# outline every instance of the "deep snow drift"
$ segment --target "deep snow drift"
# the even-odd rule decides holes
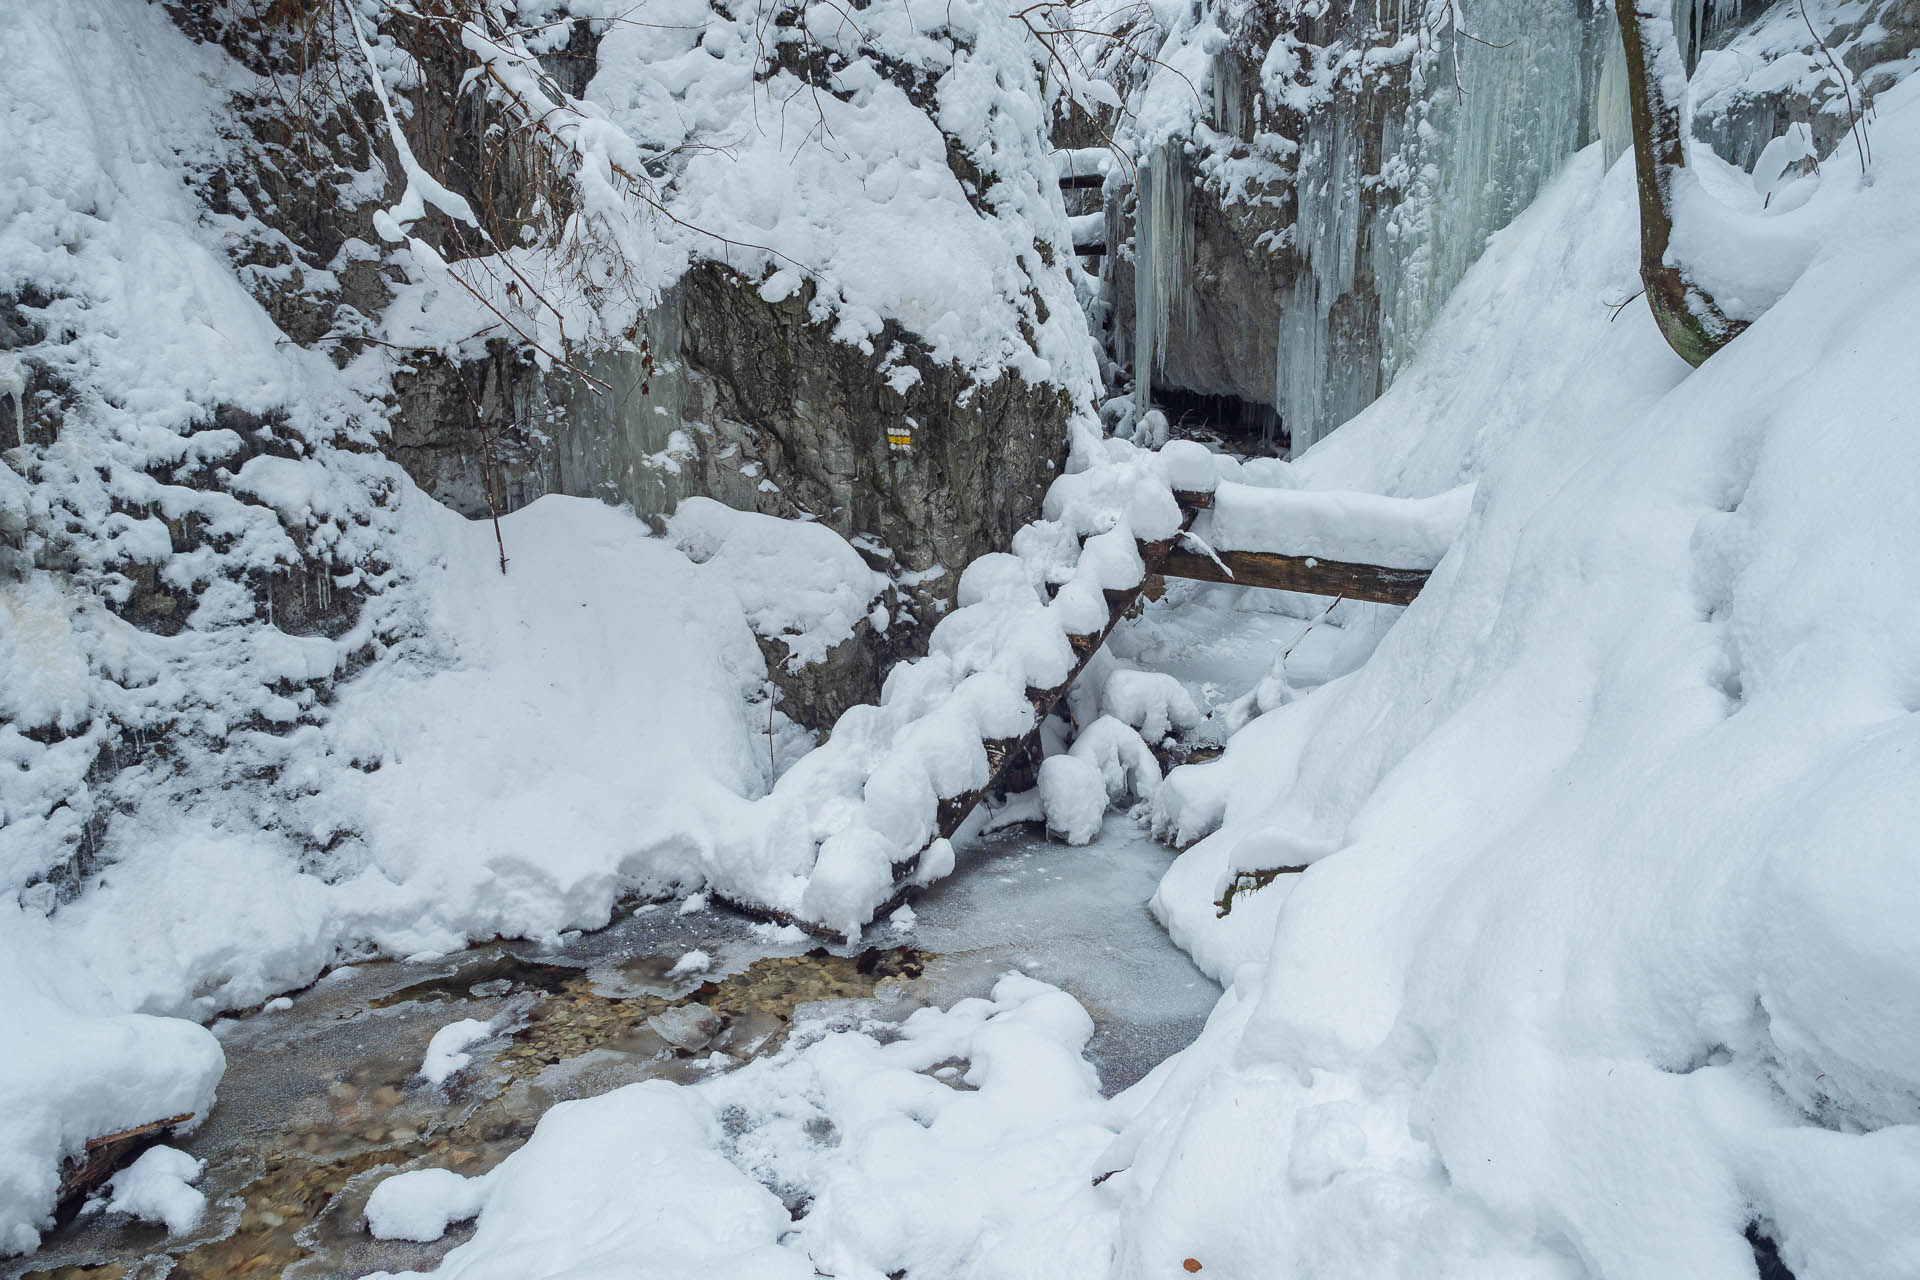
[[[1909,219],[1920,190],[1920,95],[1912,84],[1882,96],[1872,181],[1832,164],[1777,229],[1812,246],[1806,270],[1753,329],[1694,373],[1670,354],[1643,312],[1611,313],[1633,291],[1637,242],[1631,171],[1584,152],[1475,268],[1394,392],[1292,468],[1301,483],[1420,495],[1479,480],[1466,533],[1369,663],[1252,721],[1219,762],[1178,770],[1160,791],[1163,815],[1218,797],[1216,829],[1175,865],[1156,901],[1176,937],[1232,986],[1197,1043],[1103,1109],[1072,1065],[1073,1021],[1052,995],[1016,988],[923,1025],[941,1036],[978,1026],[971,1044],[820,1040],[765,1071],[809,1071],[807,1085],[742,1075],[701,1090],[617,1094],[576,1106],[467,1200],[484,1206],[477,1235],[442,1270],[454,1276],[644,1264],[625,1244],[644,1228],[651,1255],[769,1274],[1016,1276],[1231,1275],[1750,1278],[1764,1252],[1804,1277],[1908,1277],[1920,1269],[1920,951],[1915,939],[1920,594],[1910,556],[1920,524],[1907,490],[1920,470],[1910,326],[1920,307],[1920,252]],[[728,1217],[692,1225],[595,1198],[537,1194],[575,1160],[628,1169],[601,1136],[634,1125],[709,1180]],[[979,1094],[887,1070],[940,1059],[966,1058]],[[1214,905],[1237,872],[1302,862],[1311,868],[1238,895],[1224,920]],[[1003,1093],[1000,1048],[977,1037],[1000,1023],[1032,1064],[1026,1084]],[[443,1218],[423,1181],[388,1192],[399,1223]],[[760,1186],[788,1186],[801,1167],[815,1207],[788,1225]],[[995,1142],[992,1176],[965,1174],[980,1140]],[[1007,1209],[954,1191],[1026,1189]],[[818,1107],[831,1122],[812,1143],[794,1133]],[[928,1169],[954,1171],[935,1196],[913,1191]],[[810,1099],[770,1128],[778,1098]]]

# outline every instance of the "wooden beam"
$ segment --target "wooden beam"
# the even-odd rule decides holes
[[[1066,174],[1059,177],[1059,184],[1062,189],[1092,189],[1102,187],[1106,180],[1106,174],[1097,172],[1089,174]]]
[[[1260,552],[1218,551],[1219,564],[1210,556],[1179,547],[1169,552],[1157,567],[1162,576],[1233,585],[1267,588],[1397,605],[1410,604],[1424,585],[1430,572]]]
[[[1080,244],[1074,245],[1074,253],[1079,256],[1086,256],[1101,257],[1106,255],[1108,251],[1107,245],[1103,242],[1098,243]]]
[[[938,800],[936,836],[950,839],[989,791],[994,789],[1023,754],[1037,755],[1043,723],[1133,604],[1139,599],[1176,545],[1178,534],[1173,538],[1135,543],[1146,572],[1139,583],[1127,589],[1103,591],[1109,611],[1106,622],[1098,632],[1067,637],[1075,662],[1063,681],[1049,689],[1027,688],[1026,695],[1035,712],[1034,726],[1020,738],[983,741],[990,774],[984,786]],[[708,891],[713,902],[752,918],[793,926],[819,937],[839,942],[841,936],[831,928],[776,908]],[[925,852],[923,848],[893,865],[894,892],[876,908],[874,919],[880,919],[912,899],[920,889],[912,882]],[[1211,501],[1211,495],[1180,494],[1183,531],[1191,525],[1199,509]]]
[[[80,1199],[103,1184],[114,1173],[147,1148],[160,1142],[174,1127],[190,1120],[193,1113],[183,1113],[86,1140],[83,1153],[70,1157],[63,1163],[58,1194],[59,1204],[70,1208]]]

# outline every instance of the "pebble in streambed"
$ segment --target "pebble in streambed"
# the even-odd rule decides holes
[[[227,1027],[228,1073],[216,1111],[199,1133],[179,1144],[209,1163],[200,1185],[211,1203],[202,1225],[188,1237],[169,1239],[156,1228],[85,1216],[57,1230],[31,1259],[35,1280],[127,1280],[164,1274],[171,1280],[282,1276],[300,1280],[431,1266],[472,1230],[458,1227],[430,1246],[372,1240],[361,1218],[373,1186],[394,1171],[434,1165],[470,1176],[490,1169],[525,1141],[544,1112],[556,1103],[647,1079],[691,1080],[777,1048],[800,1005],[886,997],[902,1017],[925,999],[919,980],[930,955],[899,946],[845,957],[824,951],[756,959],[739,973],[697,983],[670,980],[675,957],[639,956],[606,971],[522,959],[503,947],[461,961],[451,971],[370,998],[344,999],[324,982],[297,998],[292,1009],[239,1018]],[[501,1034],[472,1048],[473,1062],[436,1089],[417,1076],[427,1041],[438,1028],[463,1016],[492,1020]]]

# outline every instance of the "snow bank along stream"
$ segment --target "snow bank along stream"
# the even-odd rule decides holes
[[[196,1185],[208,1203],[199,1225],[170,1237],[164,1227],[105,1212],[73,1223],[4,1274],[63,1278],[85,1267],[171,1257],[177,1276],[280,1275],[314,1278],[429,1264],[466,1234],[425,1245],[370,1237],[363,1222],[368,1194],[393,1170],[424,1167],[478,1175],[518,1148],[552,1105],[648,1079],[695,1083],[767,1052],[795,1027],[898,1023],[914,1010],[986,993],[1005,972],[1022,972],[1075,993],[1099,1025],[1086,1054],[1108,1092],[1127,1086],[1195,1036],[1220,990],[1171,945],[1144,907],[1168,855],[1119,820],[1102,843],[1081,850],[1010,832],[990,838],[969,856],[972,873],[927,896],[910,927],[876,930],[870,947],[824,950],[727,913],[651,905],[552,949],[496,943],[436,961],[382,962],[334,972],[281,1005],[214,1025],[229,1061],[219,1103],[206,1125],[181,1146],[208,1166]],[[448,1063],[434,1048],[468,1020],[477,1033],[441,1084],[426,1078]]]
[[[469,1235],[461,1226],[430,1242],[371,1237],[364,1222],[369,1194],[392,1172],[416,1167],[479,1175],[519,1148],[550,1106],[649,1079],[695,1084],[768,1053],[799,1027],[803,1042],[837,1027],[897,1025],[915,1010],[987,995],[1010,972],[1061,988],[1091,1017],[1083,1053],[1104,1094],[1125,1089],[1195,1037],[1220,993],[1172,943],[1146,906],[1171,857],[1133,818],[1112,814],[1090,844],[1074,847],[1015,826],[962,842],[963,872],[934,887],[897,921],[871,928],[863,946],[819,949],[814,941],[690,902],[643,905],[597,933],[570,934],[555,946],[492,943],[440,959],[379,962],[332,971],[311,988],[213,1026],[229,1061],[218,1103],[204,1128],[179,1144],[207,1166],[195,1185],[206,1206],[198,1224],[171,1236],[160,1226],[97,1210],[60,1230],[6,1274],[66,1277],[85,1267],[167,1257],[180,1277],[261,1273],[313,1278],[428,1265]],[[1321,680],[1353,645],[1338,617],[1313,627],[1294,601],[1294,612],[1233,610],[1235,591],[1181,585],[1119,634],[1099,673],[1124,691],[1133,662],[1168,673],[1190,705],[1228,711],[1228,696],[1258,683],[1284,648],[1302,685]]]

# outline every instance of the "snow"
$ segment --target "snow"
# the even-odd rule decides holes
[[[1124,1274],[1143,1274],[1192,1238],[1222,1241],[1208,1269],[1279,1257],[1311,1275],[1431,1273],[1752,1275],[1747,1223],[1758,1222],[1796,1274],[1907,1274],[1920,1252],[1903,1204],[1920,1176],[1909,1052],[1920,973],[1903,917],[1916,863],[1891,831],[1912,823],[1912,657],[1891,638],[1910,628],[1913,595],[1885,578],[1917,531],[1890,475],[1910,474],[1911,365],[1894,354],[1920,293],[1920,263],[1899,212],[1920,176],[1913,93],[1883,103],[1877,183],[1824,188],[1806,207],[1823,247],[1751,331],[1690,376],[1664,350],[1644,311],[1612,321],[1601,299],[1630,293],[1635,249],[1631,172],[1586,153],[1470,275],[1422,356],[1381,403],[1300,460],[1303,483],[1433,492],[1477,471],[1476,515],[1431,584],[1360,671],[1254,721],[1207,772],[1227,775],[1224,823],[1171,871],[1155,904],[1184,946],[1235,989],[1134,1126],[1119,1215]],[[1309,870],[1242,897],[1223,921],[1212,904],[1234,871],[1305,863]]]
[[[1227,991],[1197,1042],[1105,1106],[1077,1060],[1086,1015],[1008,978],[990,1006],[915,1013],[896,1039],[845,1029],[696,1087],[642,1086],[581,1104],[489,1177],[479,1227],[440,1273],[473,1276],[677,1265],[695,1272],[1163,1277],[1198,1262],[1202,1274],[1604,1276],[1752,1277],[1758,1236],[1799,1276],[1906,1276],[1920,1263],[1911,1205],[1920,1188],[1920,958],[1908,917],[1916,890],[1916,602],[1906,551],[1920,535],[1905,487],[1919,470],[1906,320],[1920,304],[1920,256],[1908,219],[1920,186],[1920,96],[1907,87],[1882,97],[1881,168],[1872,186],[1826,184],[1805,206],[1821,246],[1755,326],[1696,372],[1674,359],[1644,311],[1611,317],[1638,264],[1632,173],[1584,152],[1469,275],[1422,354],[1380,404],[1295,462],[1291,488],[1431,499],[1474,481],[1473,507],[1423,592],[1355,669],[1275,702],[1232,737],[1219,762],[1176,770],[1160,792],[1218,799],[1211,830],[1164,877],[1154,909]],[[1069,752],[1041,766],[1048,824],[1085,830],[1079,809],[1107,801],[1097,766]],[[663,1218],[665,1170],[686,1171],[739,1230]],[[1013,573],[994,573],[971,609],[1028,610]],[[941,694],[937,667],[898,678],[889,700]],[[1215,904],[1240,873],[1285,868],[1266,888],[1243,887],[1225,918]],[[974,1091],[923,1074],[957,1059]],[[768,1188],[807,1206],[791,1221]]]
[[[703,949],[696,948],[681,956],[669,970],[668,977],[674,978],[704,973],[711,969],[714,963],[714,957]]]
[[[485,1020],[463,1019],[442,1027],[433,1035],[417,1074],[433,1086],[441,1086],[451,1077],[471,1064],[472,1058],[466,1050],[492,1037],[497,1032],[492,1023]]]
[[[1117,669],[1109,675],[1102,694],[1102,705],[1113,715],[1139,732],[1139,736],[1149,743],[1159,743],[1175,730],[1191,730],[1199,724],[1200,712],[1191,695],[1180,681],[1164,673]]]
[[[1218,486],[1208,521],[1199,534],[1218,550],[1260,551],[1406,569],[1430,569],[1439,563],[1467,520],[1474,490],[1470,483],[1431,497],[1412,499],[1386,497],[1375,493],[1312,489],[1279,489],[1228,482]]]
[[[451,1223],[468,1220],[478,1215],[485,1203],[485,1181],[466,1178],[444,1169],[426,1169],[381,1180],[369,1197],[365,1212],[369,1233],[380,1239],[397,1239],[425,1242],[439,1239]]]
[[[55,1203],[61,1158],[81,1151],[87,1139],[186,1114],[194,1124],[209,1111],[225,1058],[211,1032],[190,1022],[124,1012],[89,967],[85,958],[40,915],[0,901],[0,1007],[5,1052],[0,1052],[0,1250],[19,1252],[33,1249]]]
[[[1048,831],[1072,845],[1087,845],[1098,835],[1108,806],[1108,790],[1101,771],[1097,765],[1077,756],[1056,754],[1043,761],[1038,772],[1037,790]]]
[[[0,480],[9,577],[0,588],[0,1249],[31,1250],[51,1216],[59,1164],[101,1133],[210,1109],[223,1056],[199,1020],[303,983],[345,955],[437,955],[493,934],[547,938],[603,923],[626,895],[729,893],[853,936],[895,892],[954,870],[937,803],[985,782],[986,749],[1037,728],[1028,689],[1054,689],[1145,567],[1137,546],[1180,530],[1173,488],[1217,491],[1202,539],[1434,570],[1414,607],[1346,610],[1220,701],[1140,665],[1146,624],[1119,639],[1073,704],[1078,738],[1047,730],[1037,812],[1068,841],[1095,841],[1120,803],[1186,851],[1161,882],[1153,910],[1227,995],[1196,1045],[1109,1106],[1084,1062],[1086,1012],[1027,979],[892,1031],[825,1028],[763,1063],[692,1088],[644,1086],[551,1114],[527,1149],[479,1181],[410,1174],[383,1183],[367,1213],[377,1233],[425,1239],[481,1214],[446,1273],[1164,1275],[1190,1257],[1217,1273],[1750,1276],[1754,1223],[1800,1275],[1901,1276],[1920,1268],[1911,1204],[1920,1188],[1920,955],[1912,942],[1916,633],[1912,315],[1920,303],[1920,104],[1910,85],[1881,94],[1871,182],[1834,167],[1770,202],[1774,180],[1701,163],[1678,241],[1756,324],[1697,373],[1672,358],[1637,305],[1632,175],[1585,152],[1485,254],[1428,333],[1384,400],[1290,463],[1231,465],[1180,444],[1155,455],[1076,421],[1071,464],[1008,552],[967,568],[929,649],[776,781],[747,701],[765,687],[757,632],[804,662],[849,636],[885,583],[828,531],[685,502],[666,540],[600,504],[551,496],[501,520],[499,536],[433,505],[378,455],[379,371],[292,347],[236,279],[182,157],[208,157],[235,68],[143,4],[7,7],[0,290],[32,283],[51,297],[21,376],[28,408],[53,373],[75,396],[54,443],[10,450]],[[871,13],[872,33],[822,36],[845,59],[820,107],[843,150],[815,167],[757,126],[726,149],[682,143],[744,129],[754,108],[752,26],[680,0],[661,29],[615,31],[593,90],[602,111],[676,153],[670,207],[755,241],[735,259],[772,294],[801,287],[855,344],[902,323],[970,370],[1020,372],[1089,400],[1091,357],[1073,299],[1033,245],[1068,233],[1043,155],[1033,72],[996,9]],[[317,592],[371,584],[343,634],[282,632],[243,582],[299,565]],[[127,1209],[186,1219],[186,1168],[173,1152],[114,1188]],[[190,604],[177,635],[139,631],[111,609],[147,568]],[[1001,177],[976,208],[947,164],[941,128],[987,138]],[[1447,217],[1449,254],[1532,180],[1549,146]],[[1160,775],[1147,739],[1234,729],[1220,760]],[[98,782],[100,753],[164,737],[178,766]],[[882,55],[929,72],[939,127],[874,72]],[[215,415],[287,413],[262,453]],[[162,521],[217,525],[220,544],[174,555]],[[1486,136],[1441,185],[1485,178]],[[1230,617],[1233,589],[1185,599]],[[430,330],[425,277],[404,302]],[[927,1074],[964,1061],[967,1090]],[[779,1198],[815,1196],[797,1224]]]
[[[1035,239],[1070,254],[1071,239],[1045,136],[1046,98],[1024,30],[1001,9],[982,0],[961,0],[937,13],[890,5],[853,15],[803,6],[791,28],[695,0],[654,5],[646,22],[613,21],[600,44],[587,99],[667,173],[661,198],[678,223],[660,231],[668,251],[720,259],[762,284],[763,296],[784,297],[811,282],[810,313],[834,323],[837,337],[877,354],[882,327],[891,320],[926,343],[932,358],[990,378],[1004,370],[1090,398],[1096,375],[1085,323],[1066,272],[1046,269]],[[777,43],[794,44],[832,67],[820,92],[783,68],[756,80]],[[948,161],[948,136],[962,140],[985,186],[968,189]],[[625,19],[625,7],[575,4],[573,13]],[[914,77],[914,98],[882,69]]]
[[[469,1181],[438,1169],[392,1175],[376,1187],[367,1216],[376,1233],[420,1238],[479,1210],[476,1232],[432,1273],[445,1278],[606,1275],[784,1278],[900,1272],[952,1276],[1098,1275],[1083,1264],[1065,1272],[1048,1269],[1084,1240],[1058,1232],[1065,1213],[1093,1200],[1088,1175],[1114,1133],[1096,1076],[1081,1056],[1094,1026],[1084,1010],[1063,991],[1010,973],[984,998],[915,1011],[895,1028],[802,1024],[779,1054],[695,1085],[646,1082],[548,1111],[528,1144],[490,1173]],[[797,1222],[767,1185],[816,1191]],[[958,1066],[945,1083],[930,1073],[945,1063]]]
[[[28,385],[25,366],[18,356],[12,353],[0,353],[0,396],[11,398],[13,402],[15,425],[15,446],[21,446],[25,444],[24,415],[25,398]]]
[[[448,951],[497,933],[551,938],[567,928],[603,924],[622,894],[699,885],[710,830],[765,786],[764,717],[755,725],[744,701],[763,679],[764,666],[734,598],[629,516],[589,501],[550,496],[501,521],[513,571],[499,574],[490,525],[462,520],[416,494],[401,504],[408,541],[423,556],[416,587],[436,647],[395,653],[340,689],[323,735],[309,734],[302,760],[318,791],[287,812],[323,840],[335,836],[334,879],[307,876],[274,844],[179,813],[158,814],[138,840],[166,856],[116,855],[116,874],[56,916],[57,929],[80,946],[125,1007],[206,1015],[307,981],[359,939],[393,955]],[[593,771],[592,761],[650,760],[614,788]]]
[[[1065,675],[1067,608],[992,619],[1020,639],[995,670],[930,670],[909,701],[948,703],[945,717],[885,714],[768,804],[753,804],[771,786],[758,633],[804,665],[868,624],[885,629],[884,581],[827,529],[684,503],[669,541],[599,504],[548,496],[492,526],[468,523],[429,502],[382,452],[391,378],[405,355],[376,348],[346,365],[290,341],[232,267],[241,247],[288,248],[254,217],[210,211],[202,195],[214,167],[242,156],[230,96],[264,87],[216,45],[193,42],[156,6],[35,0],[0,13],[8,67],[0,103],[0,294],[41,298],[3,380],[19,425],[42,405],[59,438],[9,450],[0,475],[7,578],[0,588],[0,881],[25,907],[0,956],[9,989],[0,1245],[30,1249],[52,1206],[54,1169],[91,1135],[207,1107],[220,1070],[217,1046],[190,1022],[302,985],[344,957],[441,954],[495,934],[544,938],[604,923],[621,897],[722,886],[795,907],[810,888],[822,914],[857,929],[909,856],[928,877],[952,870],[952,849],[930,837],[931,786],[979,782],[982,736],[1019,736],[1033,724],[1024,682]],[[891,324],[985,380],[1010,372],[1090,404],[1096,368],[1072,282],[1045,250],[1068,242],[1032,48],[1003,11],[975,2],[919,24],[901,7],[812,37],[835,49],[843,94],[821,96],[831,137],[785,131],[766,103],[797,83],[785,72],[754,88],[765,30],[694,3],[661,28],[609,22],[587,99],[553,117],[562,145],[591,160],[573,194],[600,230],[618,210],[606,163],[654,173],[677,226],[627,223],[625,288],[598,302],[555,290],[561,312],[533,314],[487,291],[486,263],[448,266],[417,241],[381,261],[405,282],[369,330],[390,343],[472,352],[502,306],[538,340],[618,332],[702,253],[753,275],[791,266],[816,315],[857,346]],[[151,582],[181,601],[175,635],[133,626],[115,610]],[[408,65],[389,35],[359,30],[373,83],[402,88]],[[451,195],[413,171],[381,227],[387,233]],[[260,584],[272,582],[339,618],[282,630]],[[962,136],[994,183],[969,193],[948,164],[947,135]],[[475,52],[514,84],[529,72],[515,49],[483,40]],[[881,61],[930,87],[919,103],[876,73]],[[1100,561],[1103,582],[1129,573],[1123,533]],[[1165,525],[1171,500],[1143,491],[1132,514]],[[553,281],[544,250],[512,251],[533,280]],[[851,803],[868,819],[822,850]],[[175,554],[172,527],[211,531]],[[97,761],[139,761],[102,779]]]
[[[1097,768],[1109,803],[1120,806],[1134,799],[1153,800],[1161,781],[1160,769],[1151,749],[1141,735],[1130,726],[1110,715],[1104,715],[1090,723],[1077,735],[1070,749],[1070,758],[1086,762]]]
[[[723,583],[739,598],[740,607],[759,636],[785,641],[789,671],[823,659],[829,650],[848,639],[888,584],[885,576],[871,570],[853,547],[828,527],[735,510],[706,497],[682,499],[669,522],[669,536],[702,570],[702,576]]]
[[[163,1223],[170,1234],[181,1235],[193,1229],[204,1215],[207,1197],[190,1185],[204,1172],[204,1162],[179,1149],[163,1145],[150,1148],[108,1182],[107,1212],[123,1213],[145,1221]]]

